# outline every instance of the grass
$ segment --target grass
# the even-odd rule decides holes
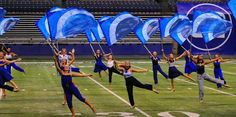
[[[7,97],[0,100],[0,117],[31,117],[40,116],[44,117],[59,116],[70,116],[69,109],[65,106],[62,105],[63,98],[63,94],[60,82],[60,79],[57,75],[52,63],[21,63],[20,65],[27,71],[26,75],[15,71],[13,72],[14,80],[19,86],[21,88],[21,92],[15,93],[11,92],[7,92]],[[232,96],[224,94],[205,88],[205,103],[199,103],[198,96],[198,89],[197,85],[193,85],[176,79],[176,92],[170,92],[168,88],[170,87],[170,81],[165,79],[164,77],[159,74],[159,83],[158,87],[160,91],[158,95],[152,92],[142,89],[134,88],[134,94],[136,105],[137,107],[149,115],[154,117],[159,116],[156,114],[167,111],[172,111],[171,114],[177,117],[185,117],[186,115],[175,111],[183,111],[197,113],[202,117],[231,117],[236,116],[235,110],[236,104],[236,96]],[[88,78],[74,78],[74,82],[79,88],[84,97],[90,100],[92,104],[96,107],[98,114],[97,116],[111,112],[126,112],[126,116],[133,116],[142,117],[143,115],[135,109],[130,109],[129,105],[123,102],[119,99],[108,92]],[[222,67],[225,72],[224,77],[232,88],[227,89],[223,88],[218,90],[236,95],[235,87],[236,85],[236,75],[235,71],[236,67],[236,61],[231,61],[222,64]],[[134,66],[151,69],[146,73],[138,73],[134,76],[143,83],[153,83],[151,64],[149,60],[132,60]],[[124,78],[114,74],[112,87],[109,89],[124,99],[128,101]],[[87,106],[79,101],[74,97],[73,102],[76,112],[85,117],[91,117],[95,116]],[[81,60],[82,63],[77,64],[83,72],[92,73],[94,63],[90,61]],[[97,74],[94,74],[93,78],[105,87],[109,88],[108,79],[107,75],[103,72],[103,77],[100,79]],[[205,86],[216,89],[216,85],[205,81]],[[212,65],[208,65],[206,71],[213,76]],[[163,70],[167,72],[168,67],[166,63],[160,63]],[[179,61],[178,66],[181,71],[183,71],[183,67],[184,61]],[[119,114],[114,113],[106,116],[118,116]],[[196,79],[196,74],[194,73],[192,78]],[[185,78],[179,77],[178,79],[186,80]]]

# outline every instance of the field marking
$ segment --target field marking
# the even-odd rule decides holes
[[[53,64],[55,62],[16,62],[19,64]],[[81,64],[85,62],[73,62],[76,63],[78,63]]]
[[[107,88],[103,85],[99,83],[99,82],[95,80],[91,77],[87,77],[96,84],[103,88],[105,90],[110,93],[114,96],[116,97],[125,103],[130,106],[129,102],[128,102],[124,99],[112,91]],[[54,62],[22,62],[20,63],[27,64],[37,64],[41,63],[46,64],[50,64]],[[151,117],[151,116],[137,107],[135,107],[135,111],[136,110],[142,114],[143,115],[147,117]]]
[[[231,93],[226,92],[215,89],[210,87],[204,86],[206,88],[217,92],[220,93],[228,95],[235,97],[236,97],[236,95]],[[199,84],[195,83],[181,79],[177,79],[177,80],[185,82],[190,84],[197,85]],[[144,68],[134,65],[133,66],[140,69],[144,69]],[[149,70],[149,72],[154,72],[151,70]]]
[[[222,70],[223,74],[225,73],[226,74],[232,75],[236,75],[236,73],[228,72],[229,71]],[[212,71],[214,71],[214,69],[210,68],[205,68]]]
[[[231,75],[236,75],[236,73],[231,72],[223,70],[223,73]],[[150,63],[152,62],[130,62],[132,63],[145,64]],[[206,67],[206,69],[213,71],[214,69]],[[176,65],[176,66],[184,68],[183,67],[183,66]],[[158,62],[161,63],[167,63],[165,62]],[[180,62],[182,62],[181,60]],[[208,64],[208,66],[209,66],[209,65]],[[143,68],[142,67],[142,69],[143,69]]]
[[[129,102],[128,102],[124,99],[109,89],[105,87],[105,86],[101,84],[97,81],[92,78],[93,77],[88,77],[89,79],[101,87],[105,90],[110,93],[114,96],[116,97],[125,103],[130,106]],[[135,106],[135,110],[136,110],[142,114],[143,115],[147,117],[152,117],[150,115],[140,109],[136,107]]]
[[[204,86],[206,88],[220,93],[228,95],[235,97],[236,97],[236,95],[231,93],[226,92],[215,89],[210,87]],[[28,64],[35,63],[39,64],[40,63],[54,63],[52,62],[21,62],[19,63],[24,63]],[[191,82],[181,79],[177,79],[177,80],[189,83],[190,84],[198,85],[199,84]],[[90,77],[90,79],[96,81],[95,84],[97,82],[98,83],[103,87],[101,88],[105,87],[103,88],[109,92],[110,91],[111,91],[110,94],[112,91],[106,88],[106,87],[102,85],[98,82]],[[132,66],[136,67],[140,69],[144,69],[144,68],[134,65]],[[129,103],[119,96],[113,92],[113,93],[125,101],[125,103],[128,103],[129,105]],[[230,74],[228,73],[235,75],[236,75],[236,74],[229,72],[225,72],[223,73]],[[132,62],[135,63],[145,63],[145,62]],[[149,72],[154,72],[151,70],[149,70]],[[147,62],[146,63],[150,63],[151,62]],[[211,68],[206,68],[209,69]],[[82,61],[81,63],[83,63]]]
[[[19,62],[19,64],[53,64],[53,62]],[[234,73],[227,71],[223,70],[223,73],[231,75],[236,75],[236,73]],[[132,62],[130,63],[136,63],[141,64],[152,63],[150,62]],[[78,66],[81,68],[91,68],[95,66],[93,66]],[[213,71],[213,69],[211,68],[207,68],[206,66],[206,69]],[[74,62],[80,64],[85,63],[83,62]],[[167,63],[165,62],[158,62],[161,63]],[[183,66],[179,66],[177,65],[175,66],[181,67]]]

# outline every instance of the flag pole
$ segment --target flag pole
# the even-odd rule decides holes
[[[110,53],[113,54],[111,47],[109,47]]]
[[[55,50],[49,41],[48,40],[46,41],[49,46],[50,46],[52,50]]]
[[[53,45],[55,44],[51,42],[53,41],[50,39],[52,39],[51,26],[48,24],[50,24],[48,18],[48,13],[46,13],[46,18],[49,29],[49,34],[50,32],[49,38],[50,42],[52,43],[49,43],[49,41],[47,41],[50,46],[50,48],[51,46],[53,50],[56,50],[56,52],[59,52],[58,48],[55,47],[57,46]]]
[[[51,48],[54,52],[58,53],[60,51],[54,46],[56,45],[53,45],[52,41],[51,44],[49,40],[52,40],[50,39],[49,39],[45,41],[47,42],[47,43]]]
[[[105,54],[105,52],[100,44],[100,41],[98,44],[103,54]]]
[[[59,50],[55,45],[55,43],[52,43],[53,48],[58,52],[59,52]]]
[[[56,44],[57,50],[59,47],[59,41],[57,39]]]
[[[164,49],[163,41],[162,38],[160,42],[162,49]]]
[[[7,49],[7,48],[3,42],[2,44],[5,49]]]
[[[91,49],[94,55],[95,55],[95,51],[91,43],[89,43]]]
[[[149,50],[145,44],[143,44],[143,46],[152,57],[154,57],[150,50]]]
[[[208,54],[209,58],[212,59],[211,56],[209,49],[207,44],[205,44]]]
[[[183,46],[181,45],[182,48],[186,51],[188,50]]]
[[[192,44],[190,44],[190,54],[192,51]],[[192,40],[192,36],[190,36],[190,42],[193,43]]]

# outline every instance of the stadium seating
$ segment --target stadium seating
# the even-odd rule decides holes
[[[70,7],[75,6],[88,9],[92,11],[107,11],[120,12],[125,10],[130,11],[136,11],[134,12],[141,11],[146,11],[153,12],[160,11],[160,7],[159,3],[153,0],[69,0],[65,2],[66,7]]]
[[[227,2],[227,0],[178,0],[178,2],[203,2],[216,3],[220,3]]]
[[[8,11],[6,17],[15,17],[20,18],[20,23],[16,25],[17,26],[2,36],[0,41],[7,43],[43,43],[44,40],[42,35],[35,25],[35,22],[44,15],[46,11],[56,5],[52,0],[21,0],[23,1],[17,0],[0,0],[0,6],[4,8]],[[68,0],[63,4],[65,8],[66,7],[78,7],[83,8],[93,13],[97,19],[105,15],[113,16],[120,12],[125,11],[129,11],[134,15],[139,16],[143,19],[154,17],[163,16],[171,16],[174,12],[170,10],[164,10],[168,8],[168,3],[160,2],[153,0]],[[130,34],[125,41],[134,42],[138,41],[134,34]],[[85,35],[81,35],[72,41],[81,42],[85,42]],[[154,42],[157,39],[159,39],[159,34],[156,34],[153,39]]]
[[[5,35],[0,38],[2,38],[0,41],[4,41],[6,43],[43,43],[44,41],[42,34],[40,32],[35,25],[35,22],[45,14],[42,12],[38,12],[37,15],[30,13],[24,13],[24,14],[17,12],[19,13],[10,13],[6,16],[9,17],[16,17],[21,19],[19,24],[18,24],[10,31],[4,34]],[[138,42],[137,38],[136,38],[135,34],[130,34],[125,40],[125,41],[134,42]],[[86,41],[86,37],[83,33],[81,36],[80,34],[77,38],[73,39],[73,42],[77,41],[81,42],[85,42]],[[153,40],[150,40],[150,42],[159,40],[159,33],[158,33],[154,36]],[[143,15],[142,18],[145,19],[150,16],[147,16]],[[96,18],[103,17],[100,15],[96,15]]]
[[[44,11],[43,12],[50,8],[54,6],[54,2],[53,4],[52,0],[0,0],[0,6],[5,8],[7,11],[11,11],[13,12],[17,11],[22,12],[27,12],[38,11],[36,12],[40,11]]]

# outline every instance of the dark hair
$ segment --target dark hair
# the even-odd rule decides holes
[[[199,59],[199,57],[198,55],[197,62],[198,63],[203,63],[204,61],[204,59]]]

